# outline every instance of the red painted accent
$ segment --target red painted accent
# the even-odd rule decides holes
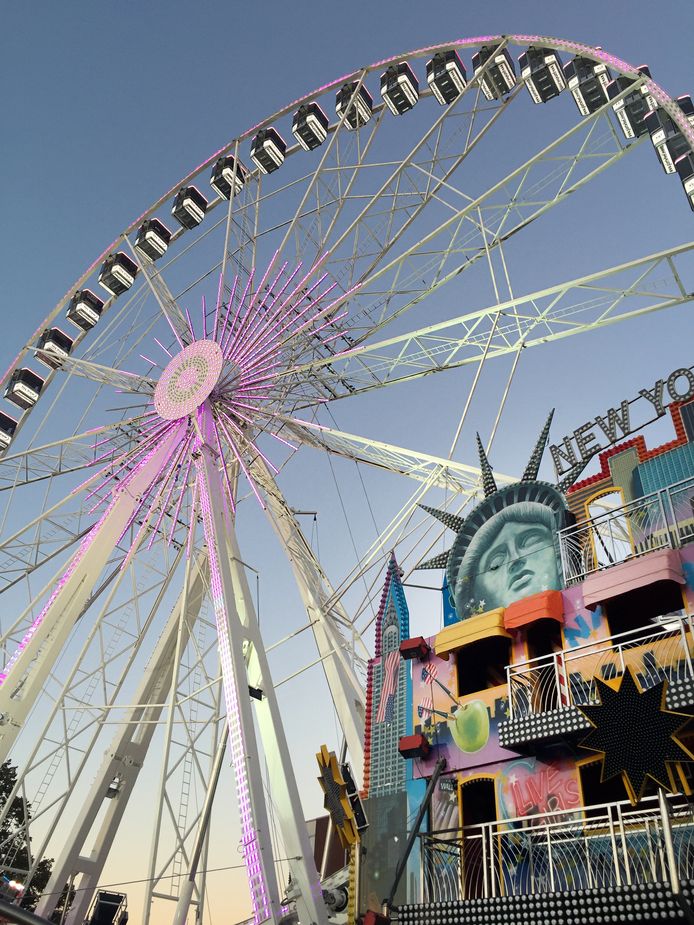
[[[421,661],[425,660],[431,651],[430,647],[423,637],[420,636],[403,641],[399,647],[401,658],[405,660],[417,659]]]
[[[414,734],[416,735],[405,736],[400,738],[398,746],[398,751],[403,758],[423,758],[427,757],[430,751],[431,747],[426,737],[422,734]]]
[[[364,916],[363,921],[363,925],[389,925],[390,919],[382,914],[369,910]]]
[[[509,629],[516,629],[540,619],[550,618],[556,620],[560,623],[564,623],[563,606],[563,600],[561,592],[556,590],[550,590],[537,593],[512,603],[504,610],[504,628]]]

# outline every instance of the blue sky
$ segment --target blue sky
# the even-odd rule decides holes
[[[655,79],[675,96],[694,91],[693,10],[690,0],[665,0],[660,4],[590,0],[580,2],[415,3],[386,1],[343,4],[310,2],[249,4],[222,2],[55,2],[3,4],[0,76],[4,88],[3,117],[2,301],[3,335],[0,364],[3,368],[77,277],[135,216],[230,138],[305,93],[363,64],[430,44],[483,33],[535,32],[596,44],[634,64],[648,63]],[[556,438],[679,365],[691,365],[691,324],[680,310],[678,317],[658,316],[632,328],[568,342],[522,366],[492,462],[503,472],[523,465],[550,405],[558,403]],[[644,151],[622,205],[602,213],[599,190],[574,213],[588,236],[599,223],[604,242],[603,267],[626,236],[632,236],[634,257],[691,239],[694,221],[675,180],[664,176],[651,151]],[[349,430],[445,455],[471,376],[467,371],[444,387],[426,382],[335,412],[339,424]],[[300,471],[287,479],[295,507],[320,509],[321,541],[335,578],[343,576],[355,558],[329,472],[323,462],[316,481]],[[307,779],[306,811],[316,813],[321,803],[313,786],[313,753],[326,738],[335,746],[335,728],[329,711],[307,724],[296,708],[320,681],[316,670],[298,692],[287,696],[288,725],[302,779]],[[261,529],[248,537],[248,559],[264,572],[261,587],[273,639],[281,635],[285,584],[273,580],[279,560]],[[403,499],[377,479],[369,483],[380,527]],[[412,631],[432,631],[440,613],[424,596],[412,607]],[[353,502],[357,546],[374,538],[363,498]],[[112,878],[135,879],[142,874],[141,862],[123,853]],[[575,238],[563,259],[568,275],[580,275],[586,261]],[[472,410],[471,425],[488,429],[495,391]],[[526,278],[532,286],[555,269],[537,262],[540,235],[527,255],[540,269]],[[461,445],[459,459],[474,463],[470,431]],[[310,654],[294,648],[289,665],[310,661]]]

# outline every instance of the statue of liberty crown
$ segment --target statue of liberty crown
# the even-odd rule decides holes
[[[582,460],[570,470],[561,481],[555,484],[538,480],[537,477],[545,448],[547,444],[554,410],[552,409],[536,443],[520,480],[498,488],[479,434],[476,435],[484,499],[465,517],[424,505],[419,506],[456,533],[456,537],[451,548],[419,564],[418,569],[435,569],[445,568],[449,588],[453,591],[462,560],[474,536],[483,524],[500,511],[510,505],[525,501],[535,502],[551,508],[558,530],[570,525],[575,521],[568,508],[564,493],[578,477],[586,464]]]

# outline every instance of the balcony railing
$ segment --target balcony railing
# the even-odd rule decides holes
[[[691,805],[682,797],[669,797],[669,806],[652,796],[635,808],[629,803],[613,803],[576,810],[565,810],[489,823],[421,836],[424,903],[542,893],[551,893],[688,879],[694,875],[694,818]]]
[[[694,649],[694,629],[691,617],[684,615],[668,618],[663,622],[516,664],[507,667],[510,719],[572,707],[600,703],[595,677],[608,681],[623,675],[628,666],[632,668],[642,689],[648,689],[666,678],[669,683],[694,679],[692,656]]]
[[[596,517],[580,525],[566,528],[558,533],[565,584],[570,585],[581,581],[594,572],[658,549],[678,547],[694,539],[694,476]]]

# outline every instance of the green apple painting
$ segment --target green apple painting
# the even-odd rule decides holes
[[[500,747],[498,737],[498,725],[507,718],[508,709],[505,686],[492,688],[461,698],[453,694],[457,687],[455,659],[444,660],[432,654],[426,662],[413,672],[413,732],[424,734],[432,746],[429,756],[416,762],[414,768],[414,777],[429,777],[438,756],[446,759],[448,771],[461,770],[517,757],[516,753]]]
[[[452,709],[451,716],[447,721],[453,741],[462,752],[471,754],[479,752],[489,742],[491,722],[486,704],[479,699],[469,701]]]

